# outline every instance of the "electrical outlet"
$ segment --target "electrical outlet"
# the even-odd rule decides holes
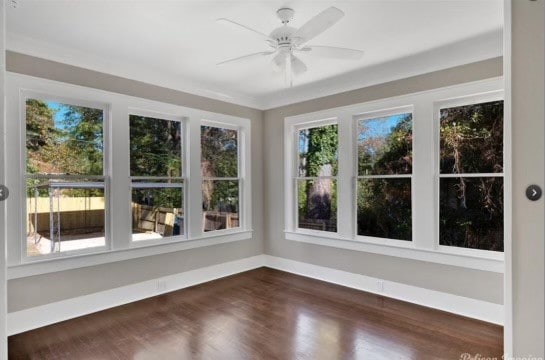
[[[157,293],[158,292],[165,292],[167,287],[167,282],[164,280],[158,280],[156,284]]]

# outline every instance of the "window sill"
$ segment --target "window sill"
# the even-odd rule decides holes
[[[249,239],[252,238],[253,230],[242,230],[225,232],[217,234],[208,233],[198,238],[186,239],[174,242],[172,241],[164,243],[142,244],[127,249],[107,250],[83,254],[74,254],[67,253],[59,257],[43,259],[31,260],[25,263],[9,266],[7,270],[7,274],[8,280],[79,268],[121,261],[143,257],[186,250]]]
[[[337,235],[285,231],[285,238],[289,240],[318,245],[358,251],[390,256],[454,266],[500,273],[504,273],[504,257],[503,253],[485,254],[456,253],[448,251],[441,247],[439,250],[418,248],[412,243],[403,242],[403,244],[395,245],[390,241],[384,244],[380,244],[375,241],[367,241],[360,239],[344,238]]]

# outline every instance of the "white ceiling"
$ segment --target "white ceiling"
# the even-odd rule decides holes
[[[403,77],[502,55],[503,0],[407,0],[319,1],[276,0],[266,1],[146,1],[100,0],[44,1],[17,0],[19,6],[7,9],[7,48],[11,50],[232,102],[260,108],[268,108]],[[296,11],[291,26],[298,27],[328,6],[336,6],[345,12],[345,17],[330,29],[314,39],[311,44],[347,47],[365,50],[365,56],[359,61],[345,61],[316,58],[306,54],[300,56],[308,66],[308,71],[295,79],[293,88],[286,88],[284,77],[272,71],[267,58],[260,58],[250,63],[216,66],[217,61],[268,49],[265,43],[251,34],[217,24],[214,19],[225,17],[267,33],[280,25],[275,13],[277,8],[291,6]]]

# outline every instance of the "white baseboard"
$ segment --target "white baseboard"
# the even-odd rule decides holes
[[[336,284],[409,302],[492,323],[502,325],[504,316],[503,305],[446,293],[366,276],[339,270],[267,255],[265,255],[265,266],[284,271]]]
[[[503,306],[483,301],[388,281],[334,269],[267,255],[260,255],[252,257],[201,268],[177,274],[73,298],[14,312],[8,314],[7,318],[8,336],[106,309],[195,285],[264,266],[356,289],[379,294],[405,301],[497,324],[503,324]]]
[[[7,319],[8,335],[12,335],[73,318],[162,294],[188,287],[263,266],[264,262],[264,255],[256,256],[210,266],[121,287],[47,304],[19,311],[8,313]]]

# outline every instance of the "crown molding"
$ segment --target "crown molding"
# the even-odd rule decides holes
[[[366,87],[383,83],[454,67],[484,60],[503,56],[503,29],[498,30],[475,37],[420,53],[386,62],[373,65],[334,77],[269,94],[266,98],[261,98],[261,108],[266,109],[271,109]]]
[[[400,79],[502,56],[503,52],[503,29],[498,29],[468,39],[405,57],[373,65],[326,79],[254,97],[224,89],[220,89],[215,86],[163,72],[159,69],[126,63],[118,63],[81,50],[64,47],[11,33],[7,33],[7,50],[105,73],[172,89],[204,97],[261,110],[266,110],[327,96]]]
[[[243,94],[227,91],[212,85],[164,72],[155,68],[132,64],[128,62],[120,63],[111,60],[79,49],[65,47],[12,33],[7,33],[6,50],[15,52],[99,72],[142,82],[216,100],[253,108],[260,108],[260,102],[256,98]]]

